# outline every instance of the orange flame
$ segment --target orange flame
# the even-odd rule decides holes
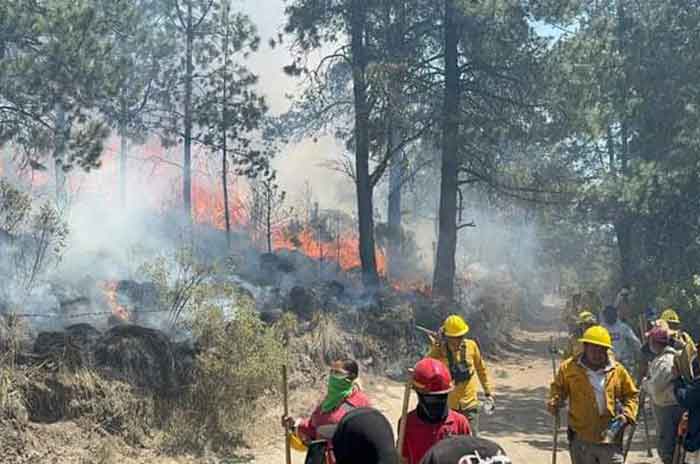
[[[126,307],[118,303],[117,291],[118,283],[117,281],[106,281],[101,284],[101,286],[107,301],[107,303],[110,308],[113,315],[121,320],[128,321],[130,318],[130,314]]]
[[[342,234],[334,240],[326,242],[321,242],[310,229],[305,229],[293,238],[286,236],[280,231],[275,233],[273,239],[273,250],[288,249],[293,249],[299,251],[305,255],[318,260],[336,261],[343,270],[348,270],[360,267],[361,263],[359,255],[359,238],[353,233]],[[386,269],[386,259],[382,250],[378,249],[375,254],[377,262],[377,266],[379,274],[384,274]]]
[[[195,177],[192,188],[192,208],[193,220],[199,224],[208,224],[220,230],[225,230],[225,210],[223,196],[223,189],[220,183],[214,188],[209,188],[210,184]],[[238,190],[234,184],[229,181],[229,212],[230,222],[232,227],[243,225],[245,221],[243,213],[242,202]]]

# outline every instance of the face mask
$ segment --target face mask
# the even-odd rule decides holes
[[[444,421],[450,412],[447,403],[448,394],[436,395],[428,395],[418,394],[418,406],[417,410],[419,418],[426,422],[435,424]]]
[[[353,391],[354,386],[353,381],[343,376],[331,374],[328,380],[328,385],[326,397],[321,404],[321,410],[325,413],[329,412],[337,408]]]

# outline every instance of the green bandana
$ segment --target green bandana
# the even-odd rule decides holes
[[[328,389],[327,394],[321,405],[321,410],[324,414],[332,411],[339,407],[346,398],[352,394],[354,386],[353,382],[347,378],[331,375],[328,381]]]

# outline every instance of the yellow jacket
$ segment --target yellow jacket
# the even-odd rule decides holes
[[[579,356],[568,359],[562,363],[550,390],[550,405],[561,404],[565,401],[569,400],[569,412],[568,421],[569,427],[577,434],[577,438],[585,442],[598,443],[602,441],[602,434],[612,418],[618,415],[615,410],[617,401],[621,404],[622,409],[619,413],[625,416],[629,424],[633,424],[637,416],[638,406],[638,390],[632,378],[621,364],[611,359],[606,374],[605,386],[606,410],[603,415],[599,415],[594,389],[589,380],[586,367],[582,367]]]
[[[479,404],[477,396],[478,386],[479,381],[486,395],[491,395],[491,388],[485,362],[482,357],[478,346],[475,341],[468,339],[464,339],[457,353],[453,353],[455,362],[461,362],[466,352],[467,361],[470,368],[471,376],[469,380],[455,384],[455,388],[449,394],[448,399],[448,403],[451,409],[463,411],[477,408]],[[449,368],[449,363],[447,353],[448,348],[444,342],[437,344],[433,344],[427,356],[441,361]]]

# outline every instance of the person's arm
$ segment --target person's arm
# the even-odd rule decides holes
[[[486,365],[481,355],[479,347],[476,342],[472,342],[474,349],[473,364],[483,389],[486,396],[491,396],[492,394],[491,386],[490,381],[488,374]]]
[[[441,344],[440,345],[439,339],[438,341],[432,342],[430,346],[429,350],[426,356],[427,357],[439,360],[442,360],[443,356]]]
[[[293,430],[306,444],[316,439],[317,435],[317,429],[312,420],[313,416],[306,418],[300,418],[296,420]]]
[[[626,329],[625,331],[627,339],[636,357],[640,357],[639,356],[641,350],[642,344],[641,342],[632,329],[629,325],[625,324]]]
[[[547,404],[547,408],[550,413],[554,415],[557,413],[569,396],[569,391],[562,368],[560,367],[553,381],[550,386],[549,397]]]
[[[628,424],[634,424],[638,413],[639,401],[639,392],[634,381],[627,371],[623,367],[618,374],[620,374],[621,390],[621,396],[620,400],[622,407],[622,412]]]

